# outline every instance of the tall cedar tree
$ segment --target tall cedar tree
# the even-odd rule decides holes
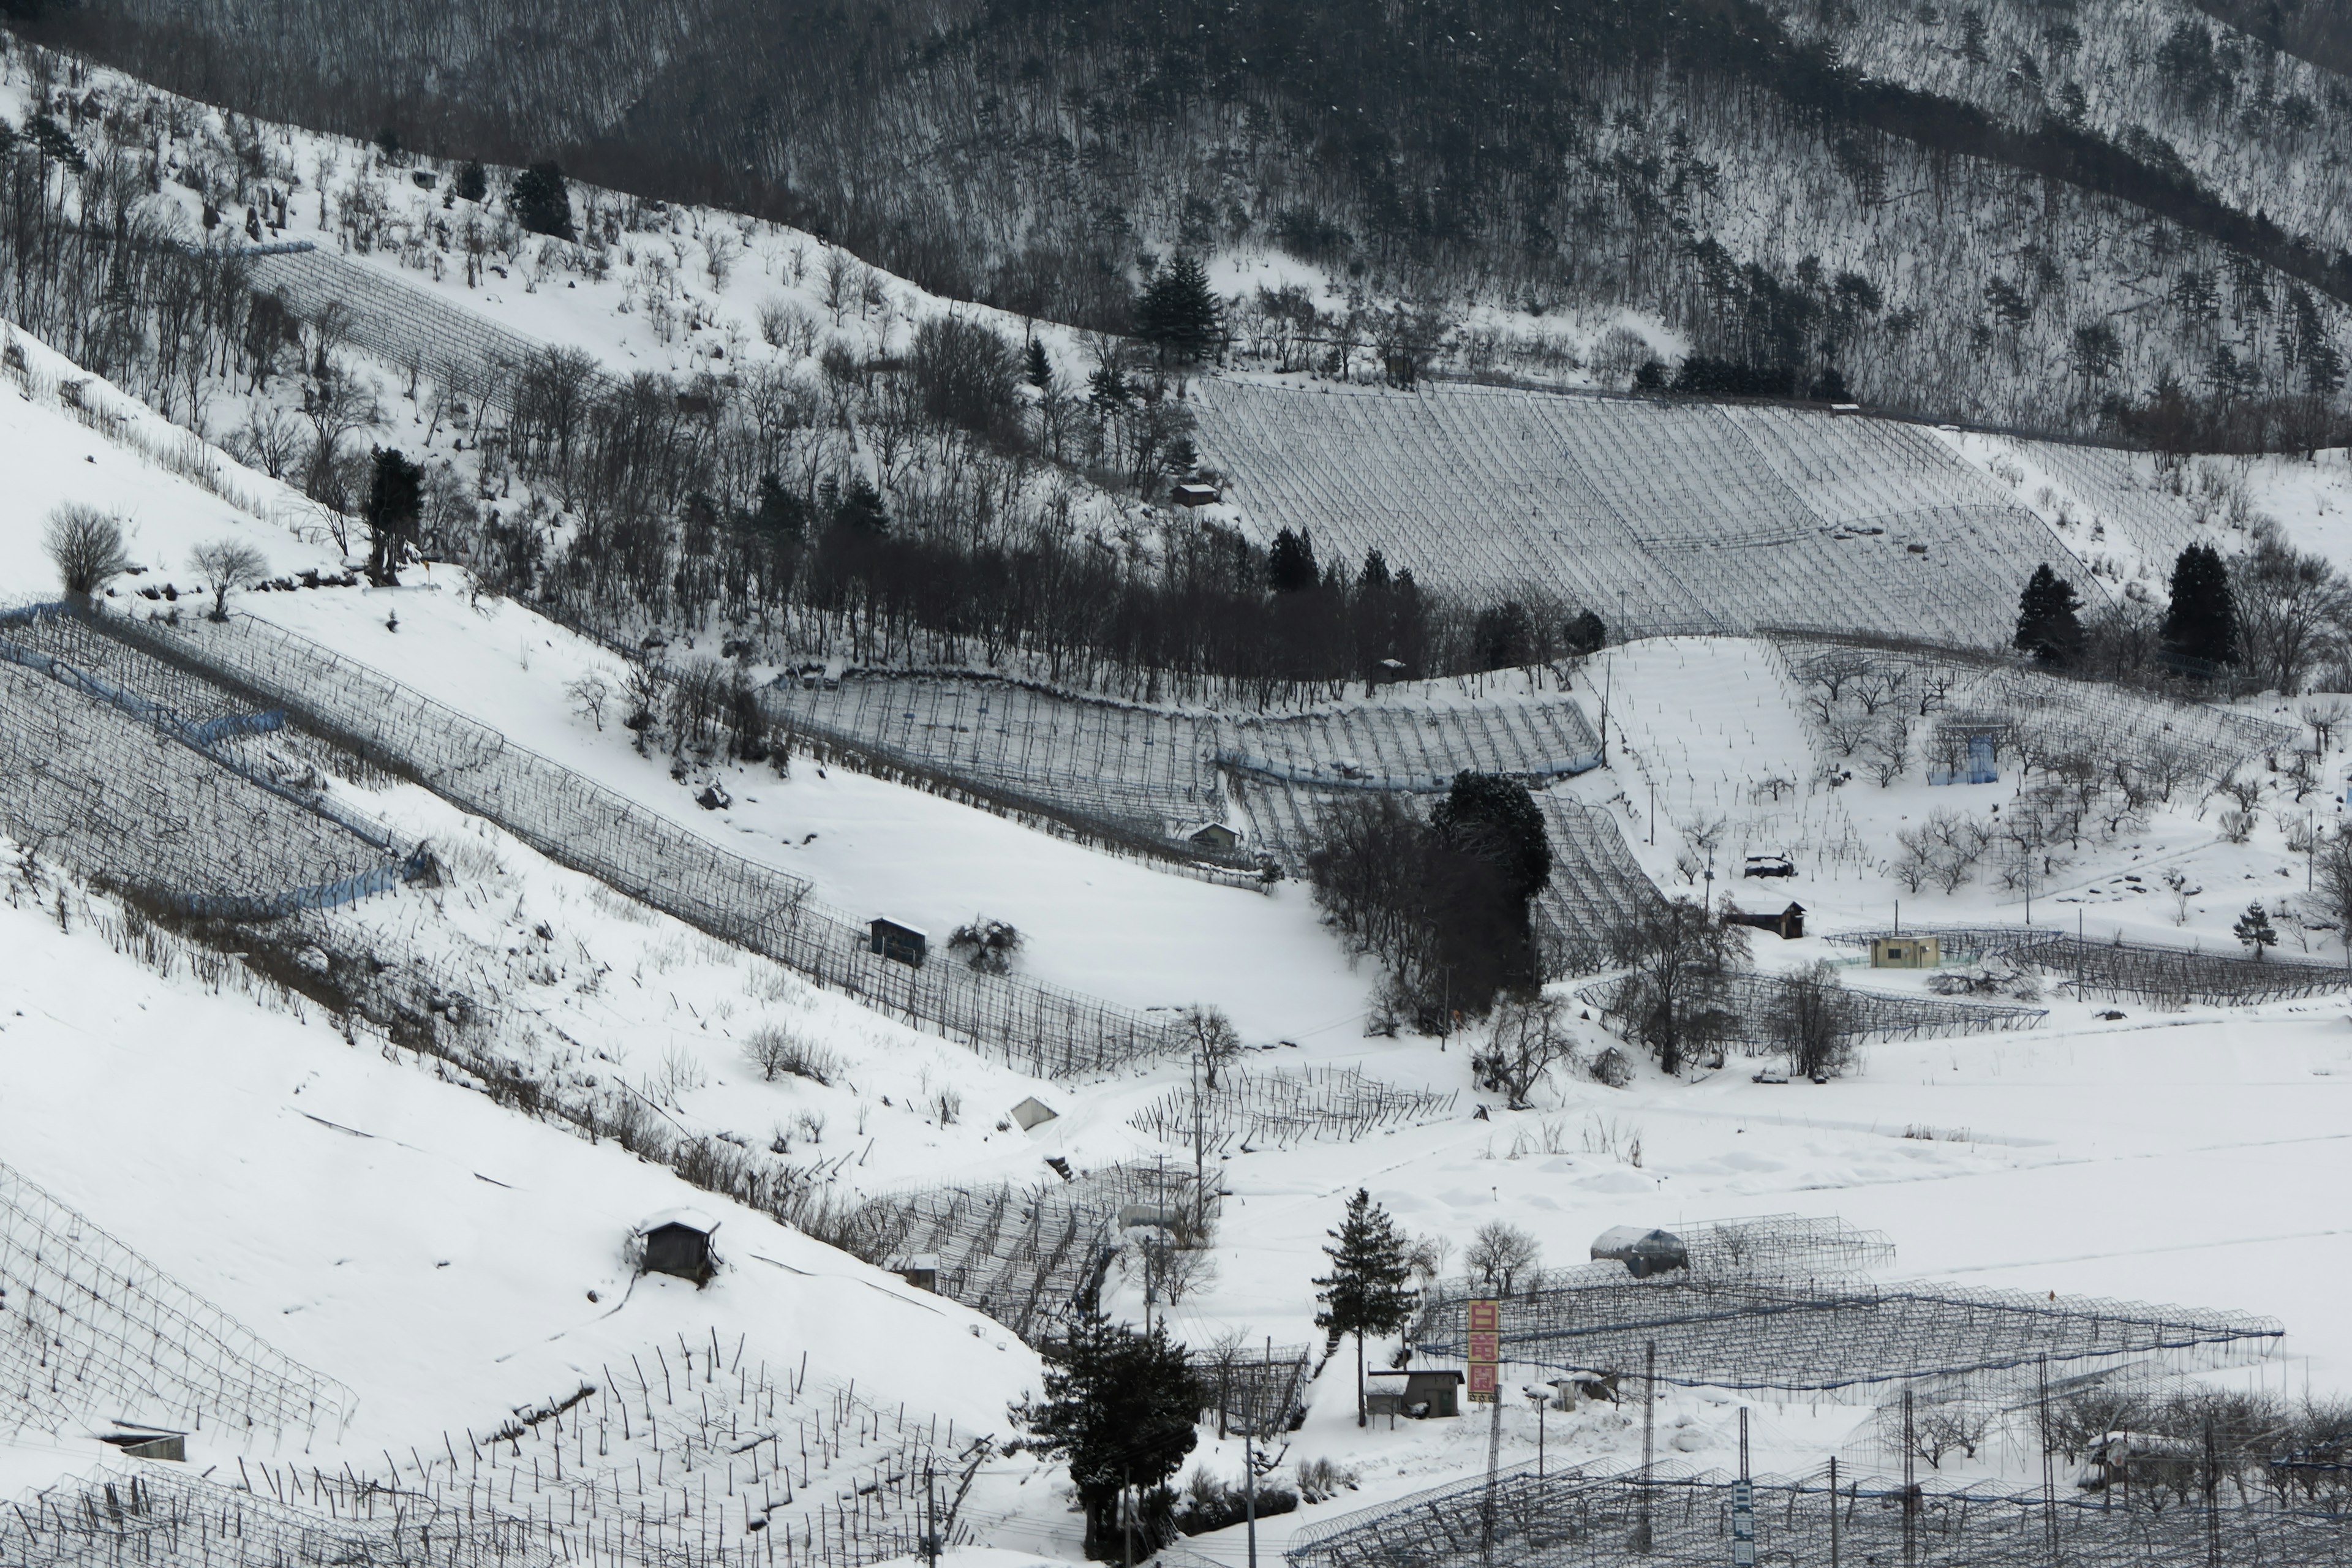
[[[367,574],[378,585],[394,584],[407,548],[415,539],[422,509],[422,468],[395,449],[378,447],[373,450],[373,468],[362,518],[370,533],[370,552]]]
[[[2046,562],[2038,567],[2021,594],[2013,645],[2042,664],[2062,667],[2074,663],[2084,647],[2084,632],[2078,617],[2076,594],[2072,584],[2058,577]]]
[[[1137,334],[1160,350],[1162,357],[1181,363],[1198,363],[1213,354],[1222,335],[1222,311],[1200,259],[1187,252],[1180,252],[1147,283],[1137,307]]]
[[[1384,1210],[1371,1202],[1367,1190],[1360,1189],[1349,1202],[1341,1228],[1328,1233],[1335,1244],[1323,1248],[1332,1261],[1329,1275],[1313,1280],[1325,1305],[1314,1321],[1334,1337],[1352,1332],[1357,1338],[1357,1386],[1360,1427],[1367,1423],[1364,1395],[1364,1342],[1367,1335],[1397,1331],[1411,1319],[1414,1298],[1403,1287],[1411,1272],[1404,1257],[1405,1242]]]
[[[1077,1321],[1060,1361],[1047,1363],[1043,1400],[1024,1400],[1010,1409],[1011,1418],[1031,1435],[1031,1449],[1066,1459],[1087,1517],[1086,1552],[1093,1558],[1119,1556],[1118,1499],[1124,1485],[1150,1490],[1171,1478],[1194,1447],[1203,1392],[1182,1346],[1169,1340],[1163,1322],[1143,1334],[1092,1313]],[[1165,1532],[1158,1510],[1144,1521],[1149,1538],[1139,1543],[1139,1558],[1158,1549]]]
[[[1297,531],[1285,528],[1279,531],[1267,557],[1268,582],[1275,592],[1283,594],[1302,592],[1318,586],[1319,577],[1310,535],[1306,530]]]
[[[1535,984],[1537,966],[1530,902],[1550,879],[1552,858],[1543,817],[1525,785],[1513,779],[1465,771],[1456,775],[1447,795],[1432,812],[1431,823],[1440,853],[1433,858],[1432,905],[1438,912],[1440,958],[1455,981],[1452,990],[1473,1009],[1483,1012],[1496,990],[1517,990]]]
[[[567,240],[574,239],[575,234],[567,184],[557,163],[551,161],[535,164],[516,176],[512,189],[512,205],[516,220],[529,231]]]
[[[2160,638],[2167,661],[2182,673],[2208,677],[2239,661],[2239,635],[2234,599],[2226,568],[2213,547],[2200,542],[2187,547],[2178,557],[2170,585],[2171,601],[2161,625]]]
[[[455,181],[454,194],[459,199],[478,203],[486,198],[488,189],[487,172],[479,160],[471,160],[462,166]]]

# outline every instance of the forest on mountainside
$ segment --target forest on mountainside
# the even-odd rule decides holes
[[[1832,366],[1853,393],[1886,406],[2074,429],[2113,428],[2167,388],[2217,444],[2305,445],[2339,415],[2352,266],[2340,145],[2352,117],[2352,83],[2218,26],[2200,59],[2152,64],[2146,26],[2199,17],[2184,0],[2141,0],[2124,7],[1933,6],[1822,0],[1780,14],[1745,0],[1627,6],[1607,0],[1477,0],[1439,7],[1350,0],[833,3],[413,0],[343,8],[311,0],[52,0],[21,27],[205,101],[450,157],[561,161],[570,173],[650,196],[714,202],[805,226],[932,290],[1101,330],[1125,330],[1147,262],[1176,249],[1280,251],[1321,268],[1348,298],[1244,300],[1244,317],[1301,316],[1310,341],[1348,331],[1364,300],[1411,303],[1415,331],[1458,337],[1455,369],[1480,370],[1470,311],[1633,310],[1658,320],[1704,355],[1764,370],[1801,394]],[[1628,382],[1643,353],[1622,352],[1602,378]],[[1874,54],[1899,47],[1913,63],[1888,72]]]

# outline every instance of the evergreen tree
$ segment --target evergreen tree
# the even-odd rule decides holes
[[[833,509],[832,526],[857,534],[878,537],[887,532],[890,521],[881,497],[869,481],[861,475],[854,478]]]
[[[1308,531],[1285,529],[1279,531],[1268,556],[1268,581],[1274,591],[1280,594],[1298,593],[1316,587],[1320,578]]]
[[[1412,1272],[1405,1260],[1405,1243],[1389,1215],[1360,1188],[1349,1202],[1340,1229],[1327,1233],[1334,1242],[1323,1249],[1331,1260],[1328,1275],[1313,1280],[1324,1307],[1314,1321],[1334,1339],[1352,1332],[1357,1338],[1357,1384],[1360,1426],[1367,1424],[1364,1405],[1364,1341],[1367,1335],[1393,1332],[1406,1325],[1413,1309],[1413,1296],[1403,1288]]]
[[[1076,1322],[1059,1361],[1046,1366],[1043,1400],[1025,1400],[1010,1410],[1011,1418],[1031,1435],[1031,1449],[1065,1459],[1087,1517],[1086,1552],[1094,1558],[1119,1556],[1118,1499],[1124,1486],[1156,1489],[1171,1477],[1193,1447],[1203,1395],[1183,1347],[1170,1341],[1163,1323],[1143,1335],[1091,1314]],[[1139,1559],[1158,1549],[1165,1536],[1165,1509],[1145,1519],[1146,1540],[1135,1543]]]
[[[1171,358],[1180,363],[1194,363],[1209,356],[1217,346],[1222,330],[1222,311],[1200,259],[1187,252],[1181,252],[1150,278],[1139,302],[1136,316],[1138,335],[1160,349],[1163,359]]]
[[[567,184],[557,163],[551,161],[535,164],[516,176],[512,189],[512,207],[517,221],[529,231],[567,240],[574,239],[575,234]]]
[[[1024,378],[1042,392],[1051,392],[1054,382],[1052,364],[1041,340],[1032,337],[1027,343],[1024,358]]]
[[[756,532],[771,541],[797,538],[803,533],[806,507],[803,499],[784,487],[776,472],[770,470],[761,476],[750,521]]]
[[[1588,656],[1598,651],[1606,644],[1606,629],[1604,624],[1595,612],[1586,608],[1570,618],[1564,628],[1563,639],[1570,651]]]
[[[453,185],[457,198],[478,203],[488,195],[488,178],[483,164],[477,159],[463,164]]]
[[[2168,664],[2186,674],[2209,677],[2239,661],[2239,637],[2234,599],[2226,568],[2212,546],[2200,542],[2189,546],[2178,557],[2170,585],[2171,599],[2160,628],[2160,641]]]
[[[370,533],[369,578],[379,585],[396,584],[398,569],[408,548],[415,542],[422,510],[422,468],[395,449],[374,447],[373,466],[362,518]]]
[[[1465,771],[1456,774],[1446,797],[1432,811],[1431,825],[1445,838],[1492,861],[1504,872],[1506,887],[1519,900],[1530,899],[1549,882],[1553,861],[1542,814],[1524,784],[1507,776]]]
[[[2075,590],[2045,563],[2038,567],[2021,594],[2013,645],[2045,665],[2063,666],[2070,664],[2080,655],[2084,636],[2078,617]]]
[[[2233,935],[2249,948],[2252,957],[2259,963],[2265,957],[2265,949],[2277,943],[2278,934],[2263,905],[2258,900],[2249,905],[2246,911],[2233,925]]]
[[[1391,574],[1383,554],[1378,548],[1368,549],[1358,580],[1358,587],[1364,592],[1383,592],[1390,588],[1391,582]]]

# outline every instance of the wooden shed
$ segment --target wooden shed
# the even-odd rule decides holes
[[[1212,486],[1196,482],[1186,482],[1172,486],[1170,498],[1180,507],[1194,508],[1217,503],[1221,499],[1219,491]]]
[[[643,1219],[635,1230],[643,1248],[641,1268],[644,1273],[662,1273],[704,1284],[715,1274],[717,1264],[711,1240],[720,1221],[705,1212],[692,1207],[665,1210]]]
[[[1940,941],[1936,936],[1888,936],[1874,938],[1871,942],[1870,960],[1872,968],[1921,969],[1935,968],[1940,965]]]
[[[1367,1414],[1417,1418],[1454,1417],[1460,1415],[1460,1392],[1465,1375],[1461,1370],[1412,1369],[1376,1369],[1368,1373]]]
[[[1199,826],[1186,834],[1188,841],[1202,847],[1216,851],[1229,851],[1237,847],[1240,842],[1240,835],[1231,827],[1222,823],[1210,823]]]
[[[1804,934],[1803,920],[1805,912],[1801,904],[1791,901],[1777,911],[1735,907],[1729,917],[1731,922],[1775,932],[1783,940],[1796,940]]]
[[[1044,1123],[1057,1119],[1058,1113],[1033,1096],[1026,1098],[1011,1110],[1011,1117],[1024,1131],[1030,1131]]]
[[[870,921],[870,952],[886,959],[919,967],[924,963],[928,953],[928,935],[924,931],[878,916]]]
[[[890,1269],[911,1286],[932,1293],[937,1293],[940,1259],[937,1254],[924,1253],[901,1258],[890,1264]]]

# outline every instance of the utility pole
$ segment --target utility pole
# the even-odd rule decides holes
[[[1653,1538],[1650,1484],[1652,1479],[1654,1450],[1656,1342],[1653,1340],[1645,1342],[1643,1434],[1643,1453],[1640,1509],[1634,1541],[1635,1550],[1645,1554],[1652,1549]]]
[[[924,1533],[924,1552],[930,1568],[937,1568],[940,1544],[939,1538],[935,1464],[927,1458],[926,1467],[926,1524]]]
[[[1916,1558],[1916,1533],[1917,1500],[1916,1481],[1916,1444],[1914,1398],[1912,1391],[1906,1387],[1903,1396],[1902,1412],[1904,1452],[1903,1458],[1903,1559],[1906,1568],[1911,1568]]]
[[[2042,1468],[2043,1501],[2046,1549],[2051,1568],[2059,1568],[2059,1529],[2055,1506],[2055,1475],[2051,1423],[2048,1358],[2044,1355],[2038,1359],[2038,1395]]]
[[[1830,1525],[1829,1538],[1830,1547],[1830,1568],[1839,1568],[1840,1560],[1839,1521],[1840,1509],[1838,1499],[1839,1480],[1837,1458],[1832,1454],[1829,1459]]]

